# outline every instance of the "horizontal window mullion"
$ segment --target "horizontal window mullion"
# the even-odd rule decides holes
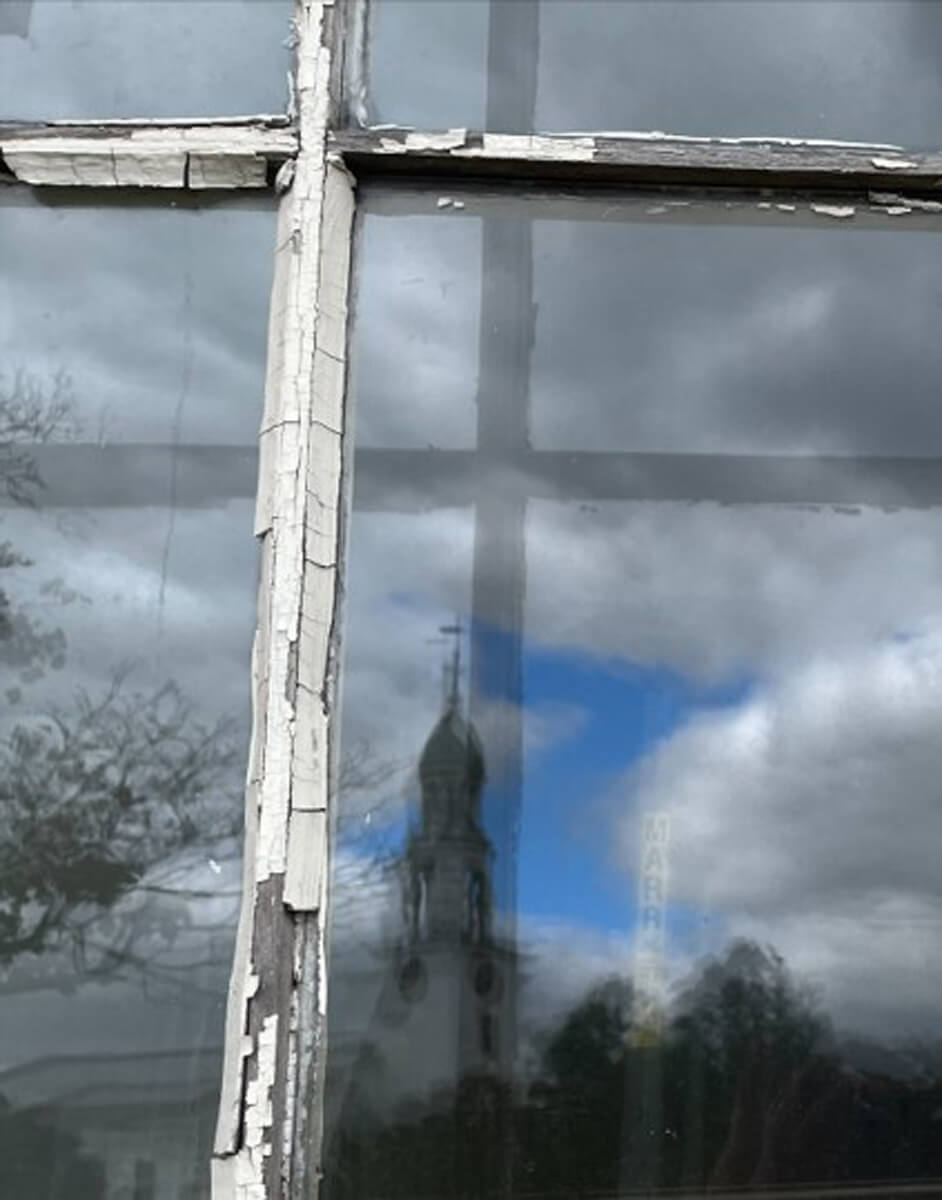
[[[679,138],[653,134],[618,136],[607,134],[514,135],[482,133],[465,130],[423,131],[402,128],[335,131],[331,139],[333,148],[361,175],[392,174],[460,178],[470,176],[512,181],[539,180],[606,183],[727,186],[810,187],[826,190],[905,190],[924,194],[937,192],[942,171],[942,150],[911,152],[892,145],[793,140],[789,139]]]

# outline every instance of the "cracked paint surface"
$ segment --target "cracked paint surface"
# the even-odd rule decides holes
[[[351,180],[341,164],[328,158],[327,131],[331,53],[331,0],[299,0],[296,11],[299,67],[294,90],[297,108],[297,155],[279,169],[276,186],[281,193],[264,414],[261,433],[256,532],[262,546],[259,623],[253,668],[254,736],[247,791],[246,889],[227,1014],[226,1056],[213,1170],[214,1200],[266,1200],[313,1195],[318,1171],[325,981],[324,908],[327,867],[327,806],[332,757],[336,595],[338,578],[348,279],[353,203]]]
[[[76,127],[74,123],[35,130],[15,127],[5,131],[0,127],[0,159],[13,181],[34,186],[70,186],[217,189],[267,188],[269,163],[276,167],[297,153],[297,133],[282,121],[269,118],[248,118],[241,123],[145,124],[110,122],[91,127]]]

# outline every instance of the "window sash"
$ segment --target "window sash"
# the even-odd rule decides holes
[[[434,185],[544,185],[555,193],[575,187],[748,189],[756,206],[764,190],[784,190],[816,206],[821,215],[841,220],[906,215],[909,222],[935,222],[941,210],[942,148],[913,154],[880,146],[788,140],[603,135],[541,135],[346,127],[345,77],[362,54],[366,0],[297,0],[296,110],[284,118],[72,122],[0,126],[0,182],[52,189],[132,188],[163,191],[272,188],[281,192],[256,527],[263,548],[258,623],[253,660],[254,732],[247,777],[244,901],[229,995],[225,1064],[213,1172],[214,1197],[301,1197],[313,1194],[319,1170],[326,1004],[326,931],[330,812],[335,793],[340,599],[348,493],[344,392],[355,180]],[[487,103],[505,124],[526,129],[536,84],[524,71],[514,91],[495,85]],[[491,46],[496,55],[510,20],[521,22],[524,0],[491,0]]]

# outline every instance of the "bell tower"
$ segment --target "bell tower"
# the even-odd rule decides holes
[[[454,649],[445,665],[442,712],[423,747],[418,766],[420,802],[417,820],[407,840],[400,864],[403,923],[396,959],[395,996],[386,995],[387,1051],[411,1064],[407,1072],[402,1061],[394,1073],[408,1082],[411,1093],[429,1098],[450,1092],[470,1079],[510,1080],[515,1050],[516,954],[495,931],[492,888],[494,849],[482,826],[481,804],[486,775],[484,748],[470,720],[464,715],[460,685],[460,626],[455,624],[440,631],[455,638]]]
[[[420,822],[409,838],[404,859],[404,909],[407,941],[411,943],[483,944],[491,933],[491,903],[492,847],[481,826],[481,795],[485,780],[484,753],[475,729],[461,714],[459,686],[460,658],[460,626],[449,626],[444,629],[455,634],[456,640],[450,680],[446,674],[444,711],[426,742],[419,761],[421,799]]]

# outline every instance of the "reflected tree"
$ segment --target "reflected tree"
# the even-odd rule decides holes
[[[563,1018],[556,1029],[537,1039],[542,1043],[541,1069],[537,1078],[529,1085],[528,1104],[518,1118],[518,1176],[523,1187],[553,1192],[568,1179],[581,1188],[595,1190],[612,1188],[616,1182],[624,1117],[626,1050],[630,1034],[633,988],[628,980],[614,977],[592,988],[582,1001]]]
[[[102,694],[78,690],[69,704],[27,710],[16,716],[25,688],[67,664],[65,632],[35,616],[38,605],[63,606],[83,599],[60,579],[49,579],[34,589],[29,602],[14,603],[10,587],[0,586],[0,666],[8,677],[3,693],[9,705],[0,738],[0,961],[5,991],[40,986],[74,987],[80,980],[134,970],[147,981],[156,974],[183,987],[197,986],[180,966],[209,965],[165,953],[183,928],[219,940],[218,968],[226,969],[238,895],[232,884],[203,894],[193,887],[193,863],[238,858],[240,740],[231,719],[206,724],[173,682],[145,691],[132,687],[130,666],[116,669]],[[37,464],[37,446],[74,439],[80,433],[71,378],[63,371],[41,380],[23,371],[0,377],[0,488],[11,510],[41,509],[45,484]],[[34,563],[9,537],[0,542],[0,570],[22,572]],[[210,927],[197,930],[192,906],[203,899],[210,905]]]
[[[538,1038],[538,1068],[527,1082],[463,1078],[450,1093],[405,1105],[384,1120],[365,1121],[363,1106],[340,1115],[325,1173],[329,1197],[548,1196],[644,1194],[677,1187],[692,1190],[937,1178],[942,1177],[942,1083],[924,1062],[906,1078],[869,1071],[848,1061],[814,993],[795,978],[775,949],[737,940],[720,958],[701,964],[677,997],[659,1045],[633,1037],[631,980],[614,977],[591,988],[581,1001]],[[477,1133],[505,1128],[499,1114],[509,1107],[513,1140],[510,1177],[497,1171]],[[651,1077],[651,1055],[657,1055],[661,1121],[656,1129],[645,1128],[640,1115],[639,1082]],[[657,1159],[656,1184],[649,1183],[651,1153]]]
[[[88,935],[97,928],[101,909],[111,907],[132,887],[141,886],[145,892],[161,885],[144,882],[149,871],[195,844],[213,844],[235,833],[234,806],[219,803],[218,791],[237,764],[238,754],[229,722],[204,727],[172,683],[151,694],[128,693],[124,675],[117,675],[106,695],[95,700],[79,692],[72,707],[17,726],[0,744],[0,965],[19,955],[69,948],[79,975],[106,970],[126,960],[142,930],[140,919],[128,922],[120,937],[93,966]]]
[[[774,949],[746,940],[735,941],[721,959],[707,962],[681,993],[677,1003],[665,1055],[665,1109],[680,1137],[665,1140],[664,1155],[667,1174],[690,1183],[739,1179],[746,1169],[737,1159],[744,1144],[753,1145],[755,1131],[745,1128],[750,1121],[760,1121],[772,1095],[781,1082],[816,1056],[825,1053],[832,1040],[830,1029],[812,991],[792,976],[783,959]]]
[[[33,508],[38,506],[44,485],[36,461],[35,446],[74,438],[77,428],[74,395],[70,377],[64,371],[56,372],[45,383],[21,369],[8,376],[0,374],[0,491],[9,505]],[[0,586],[0,664],[18,683],[10,682],[5,690],[8,702],[15,703],[20,699],[20,684],[35,682],[47,669],[60,669],[65,663],[65,636],[60,629],[48,628],[23,606],[14,606],[7,588]],[[0,572],[32,566],[30,558],[7,538],[0,538]],[[42,586],[45,595],[67,603],[76,597],[54,580]]]

